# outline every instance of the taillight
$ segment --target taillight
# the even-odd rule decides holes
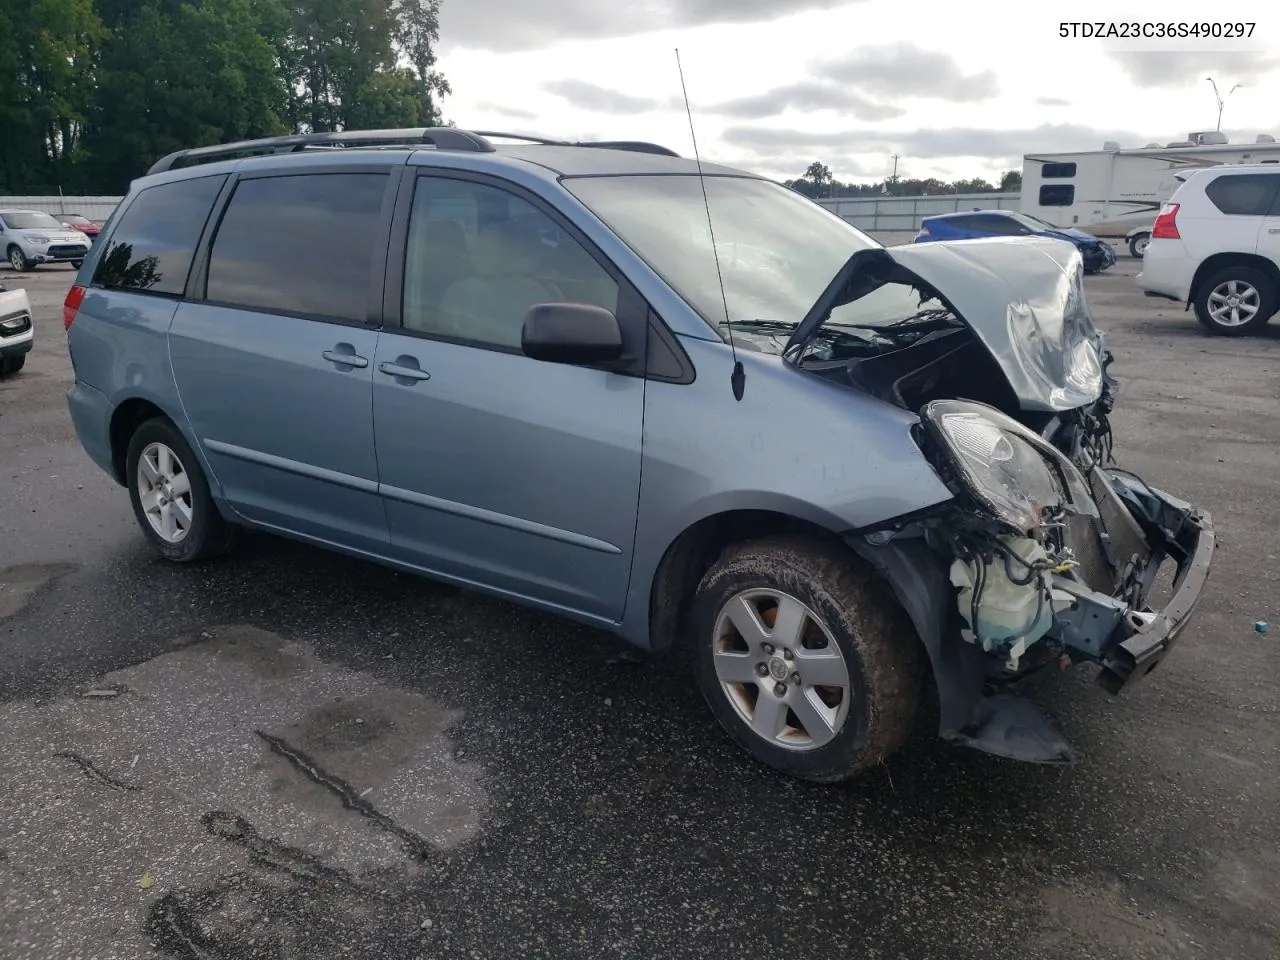
[[[79,308],[87,291],[86,287],[79,285],[73,285],[69,290],[64,301],[63,309],[64,329],[69,330],[75,319]]]
[[[1179,209],[1179,203],[1169,203],[1163,208],[1154,223],[1151,235],[1153,239],[1180,239],[1180,234],[1176,222],[1176,215]]]

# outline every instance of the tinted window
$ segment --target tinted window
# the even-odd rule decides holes
[[[1264,216],[1268,214],[1276,197],[1280,174],[1257,174],[1253,175],[1226,175],[1215,178],[1205,188],[1205,193],[1217,209],[1227,215],[1241,215]]]
[[[1046,185],[1039,188],[1039,206],[1071,206],[1074,201],[1074,185]]]
[[[1029,231],[1011,217],[988,215],[973,218],[979,221],[979,229],[998,235],[1024,235]]]
[[[424,176],[416,184],[409,226],[403,297],[403,323],[407,329],[496,346],[520,348],[524,316],[533,304],[551,302],[587,303],[617,310],[618,285],[584,247],[535,206],[509,192],[480,183]]]
[[[380,213],[389,177],[382,173],[296,175],[246,180],[237,185],[217,231],[210,256],[206,294],[209,301],[265,311],[360,322],[366,319],[375,252],[380,236]]]
[[[1041,174],[1043,179],[1054,179],[1071,178],[1075,176],[1077,171],[1077,166],[1075,162],[1061,162],[1059,163],[1047,163],[1043,164]]]
[[[93,285],[179,296],[183,293],[189,269],[199,238],[225,176],[214,176],[173,182],[145,188],[132,202],[109,237],[107,245],[94,273]]]

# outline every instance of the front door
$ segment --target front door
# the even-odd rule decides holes
[[[386,233],[390,209],[389,178],[385,172],[362,171],[249,178],[238,182],[214,237],[208,261],[204,302],[185,302],[179,306],[169,337],[174,374],[185,413],[227,501],[249,520],[364,553],[385,554],[388,540],[385,515],[378,495],[372,412],[372,379],[379,331],[369,317],[376,317]]]
[[[405,235],[402,285],[389,284],[388,297],[402,291],[402,327],[381,333],[374,368],[374,422],[380,481],[395,555],[426,570],[608,620],[620,619],[630,573],[640,481],[644,378],[633,374],[531,360],[520,349],[523,316],[535,302],[587,302],[616,311],[630,350],[644,343],[644,310],[620,295],[620,279],[588,250],[584,241],[533,197],[485,178],[460,179],[432,174],[405,186],[412,198]]]

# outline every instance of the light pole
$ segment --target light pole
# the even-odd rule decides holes
[[[1218,109],[1217,124],[1216,130],[1220,132],[1222,114],[1226,101],[1235,90],[1243,85],[1238,83],[1231,88],[1225,98],[1220,95],[1216,83],[1211,76],[1206,78],[1212,85]]]

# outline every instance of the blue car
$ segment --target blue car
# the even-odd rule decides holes
[[[1089,234],[1074,228],[1058,227],[1031,216],[1013,211],[993,209],[949,214],[925,218],[914,242],[919,243],[940,240],[952,240],[1007,236],[1047,236],[1070,241],[1078,247],[1084,260],[1084,271],[1089,274],[1097,273],[1110,267],[1116,262],[1116,253],[1110,245]]]

